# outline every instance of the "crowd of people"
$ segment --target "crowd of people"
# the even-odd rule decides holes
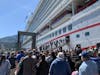
[[[44,50],[46,51],[29,50],[25,50],[17,51],[5,54],[4,53],[0,53],[0,75],[100,75],[100,51],[98,49],[92,50],[94,49],[89,49],[82,51],[83,50],[78,51],[74,50],[56,50],[48,51]]]

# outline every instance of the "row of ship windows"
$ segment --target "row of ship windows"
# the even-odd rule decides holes
[[[90,34],[90,32],[85,32],[85,36],[89,36]],[[76,38],[80,38],[80,34],[78,34],[77,33]]]
[[[54,33],[48,36],[49,37],[52,37],[57,36],[57,30],[54,35]],[[89,36],[91,34],[89,32],[85,32],[85,36]],[[64,26],[63,31],[64,34],[66,32],[66,28]],[[76,38],[80,38],[80,34],[78,34],[77,33]],[[69,27],[69,30],[72,30],[72,27]],[[59,34],[61,34],[61,28],[59,31]],[[45,38],[43,38],[45,39],[48,37]],[[52,35],[53,36],[51,36],[51,35]],[[42,40],[43,40],[43,39],[42,39]]]
[[[66,32],[68,27],[68,31],[72,30],[72,24],[67,27],[65,27],[54,32],[41,39],[38,41],[45,39],[52,38],[61,34]]]
[[[68,31],[72,30],[72,24],[67,27],[65,27],[56,31],[49,35],[51,37],[52,37],[62,34],[62,31],[64,34],[67,30],[68,27]]]
[[[86,36],[90,36],[90,32],[85,32],[85,36],[88,37]],[[78,34],[77,33],[76,38],[80,38],[80,34]],[[39,40],[39,42],[40,42],[40,41]]]

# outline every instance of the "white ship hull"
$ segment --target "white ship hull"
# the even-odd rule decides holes
[[[65,50],[71,49],[75,49],[76,45],[79,45],[77,44],[81,45],[81,47],[83,50],[89,47],[91,47],[95,48],[97,43],[100,43],[100,4],[99,6],[100,1],[98,1],[98,2],[91,6],[87,8],[81,12],[72,17],[68,22],[66,22],[58,27],[51,31],[46,34],[45,34],[41,37],[36,40],[38,40],[42,39],[41,42],[40,40],[37,44],[37,48],[39,49],[43,49],[41,50],[45,49],[50,50],[59,49],[57,48],[61,47]],[[47,36],[52,35],[50,34],[57,32],[55,31],[60,31],[58,30],[62,30],[62,33],[50,38],[45,38]],[[66,41],[66,37],[69,36],[69,40],[71,41],[67,42]],[[70,25],[72,26],[71,30],[68,30],[68,26]],[[66,27],[66,32],[63,32],[63,28]],[[52,42],[52,47],[51,45]],[[42,38],[43,38],[45,39],[43,39]]]

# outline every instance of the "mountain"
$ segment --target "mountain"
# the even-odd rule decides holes
[[[0,42],[17,42],[17,35],[15,35],[6,37],[0,39]]]
[[[5,38],[0,38],[0,48],[15,48],[17,44],[16,45],[17,41],[17,35],[12,35],[14,36],[3,37]]]

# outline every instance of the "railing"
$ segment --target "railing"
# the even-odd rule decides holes
[[[99,1],[86,8],[75,15],[74,14],[73,18],[79,17],[79,16],[84,14],[88,12],[93,9],[94,9],[99,6],[100,6],[99,2],[100,4],[100,0]]]
[[[46,34],[49,30],[50,29],[45,29],[44,31],[39,34],[43,35]]]
[[[53,17],[57,15],[55,14],[57,14],[67,6],[71,1],[67,0],[65,0],[61,2],[52,12],[48,17],[44,20],[43,21],[41,24],[40,26],[39,24],[39,27],[35,30],[36,32],[40,30],[41,29],[41,25],[42,25],[42,27],[48,23],[52,18]],[[68,3],[68,1],[69,1],[69,2]]]
[[[62,10],[72,1],[67,0],[63,0],[65,1],[63,2],[56,8],[55,9],[52,13],[52,15],[51,13],[48,17],[48,18],[42,20],[42,25],[41,23],[42,27],[43,25],[47,25],[45,24],[47,23],[51,20],[48,19],[51,19],[49,16],[52,16],[53,14],[54,13],[57,12],[55,15],[60,12],[61,8]],[[39,25],[35,24],[38,26],[35,26],[33,30],[39,26]],[[28,39],[29,39],[30,38],[26,39],[25,43]],[[41,28],[40,26],[39,28]],[[69,2],[68,3],[68,1],[69,1]],[[58,13],[58,11],[59,11],[59,12]],[[40,23],[39,22],[39,24],[40,24]],[[39,30],[39,29],[38,28],[38,30]]]
[[[52,4],[51,2],[49,6],[48,4],[48,7],[44,13],[43,12],[41,16],[40,17],[39,15],[40,19],[38,22],[37,21],[35,25],[37,25],[32,29],[35,30],[46,18],[47,16],[48,18],[48,14],[45,13],[49,13],[51,12],[48,10],[52,10],[51,9],[51,7],[49,7],[55,2],[52,2]],[[52,5],[54,6],[56,4]],[[55,8],[52,9],[53,10]],[[48,11],[49,11],[50,12],[48,12]]]
[[[91,1],[82,7],[77,10],[77,13],[83,10],[96,2],[96,0],[93,0]]]
[[[68,14],[66,15],[60,19],[56,21],[56,22],[51,25],[52,27],[53,28],[54,28],[60,25],[70,19],[72,15],[70,14]]]

